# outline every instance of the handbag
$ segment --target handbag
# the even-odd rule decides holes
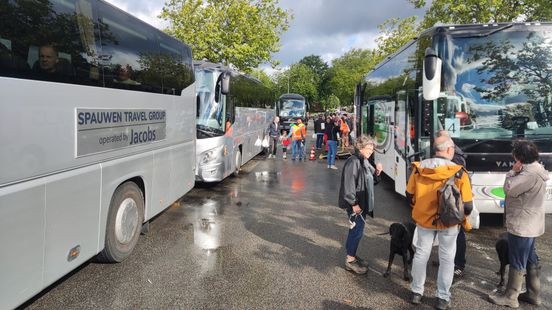
[[[261,146],[265,148],[268,148],[269,146],[269,141],[268,136],[265,136],[262,141]]]

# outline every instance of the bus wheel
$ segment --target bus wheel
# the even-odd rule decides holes
[[[239,176],[239,172],[240,173],[242,159],[241,152],[238,150],[236,154],[235,161],[235,170],[233,174],[235,177]]]
[[[106,229],[105,247],[98,255],[98,260],[102,262],[120,262],[127,258],[131,253],[138,241],[144,216],[144,199],[141,189],[133,182],[126,182],[117,188],[112,198],[108,215]]]

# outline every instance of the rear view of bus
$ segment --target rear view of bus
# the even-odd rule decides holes
[[[196,80],[197,106],[197,142],[196,146],[197,156],[196,181],[205,182],[216,182],[221,181],[231,174],[238,175],[242,166],[263,150],[261,144],[270,123],[274,118],[273,97],[269,89],[256,79],[250,76],[240,73],[221,64],[217,64],[204,61],[196,61],[194,64]]]
[[[0,305],[2,309],[16,307],[96,254],[101,261],[120,262],[130,255],[139,238],[142,225],[190,190],[194,186],[195,148],[195,90],[191,51],[189,47],[111,5],[98,0],[54,0],[50,1],[2,1],[0,13],[0,144]]]

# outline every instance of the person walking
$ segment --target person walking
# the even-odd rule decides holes
[[[338,169],[335,165],[335,160],[337,153],[337,142],[339,138],[339,134],[340,128],[336,117],[329,123],[325,123],[327,124],[325,132],[327,136],[328,153],[327,154],[327,168],[336,170]]]
[[[273,122],[271,122],[268,128],[269,142],[270,142],[269,153],[268,158],[276,158],[276,154],[277,150],[278,142],[280,138],[279,125],[279,116],[275,116]]]
[[[371,137],[363,135],[357,139],[355,146],[355,153],[348,158],[343,167],[341,178],[338,203],[340,208],[345,209],[349,219],[350,227],[345,245],[346,251],[345,269],[358,274],[362,274],[366,273],[367,269],[364,262],[356,254],[364,230],[366,215],[373,217],[374,205],[374,184],[378,183],[382,168],[381,163],[377,163],[375,168],[369,163],[369,159],[374,150],[374,142]]]
[[[317,150],[321,149],[324,137],[325,121],[322,114],[319,114],[317,119],[314,122],[314,128],[316,136],[316,148]]]
[[[489,295],[489,300],[495,304],[515,308],[519,307],[519,300],[536,305],[543,304],[540,295],[541,288],[539,276],[540,269],[539,260],[535,248],[536,238],[544,234],[545,230],[545,218],[544,197],[546,193],[546,183],[549,178],[548,172],[539,162],[539,151],[533,142],[525,140],[514,141],[512,153],[515,163],[506,176],[503,188],[506,195],[504,211],[506,228],[508,233],[509,255],[509,263],[508,282],[504,294],[494,295]],[[527,291],[520,295],[524,274],[527,273],[526,280]]]
[[[437,192],[449,178],[454,176],[455,184],[460,190],[464,208],[465,215],[469,215],[473,208],[471,187],[468,175],[463,167],[452,162],[454,155],[455,145],[449,136],[439,136],[435,138],[435,157],[412,163],[413,171],[409,178],[406,192],[407,198],[413,207],[412,217],[417,226],[416,230],[418,237],[415,243],[415,254],[413,260],[411,273],[412,277],[411,288],[412,293],[411,302],[415,304],[421,304],[426,277],[426,268],[434,239],[438,237],[439,245],[439,268],[437,278],[437,290],[436,294],[438,298],[437,309],[447,309],[450,304],[450,288],[452,284],[454,271],[454,259],[456,251],[456,240],[459,229],[458,225],[446,226],[438,219],[438,197]]]
[[[295,160],[297,157],[299,160],[303,160],[304,156],[303,146],[305,141],[306,133],[306,126],[302,123],[302,119],[300,117],[296,119],[296,123],[290,128],[292,141],[292,160]]]

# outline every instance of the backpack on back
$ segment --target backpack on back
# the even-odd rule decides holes
[[[451,176],[437,192],[438,198],[438,212],[434,221],[433,222],[434,226],[437,221],[440,221],[444,226],[448,227],[462,223],[465,217],[464,212],[464,205],[459,188],[455,184],[456,175]]]

